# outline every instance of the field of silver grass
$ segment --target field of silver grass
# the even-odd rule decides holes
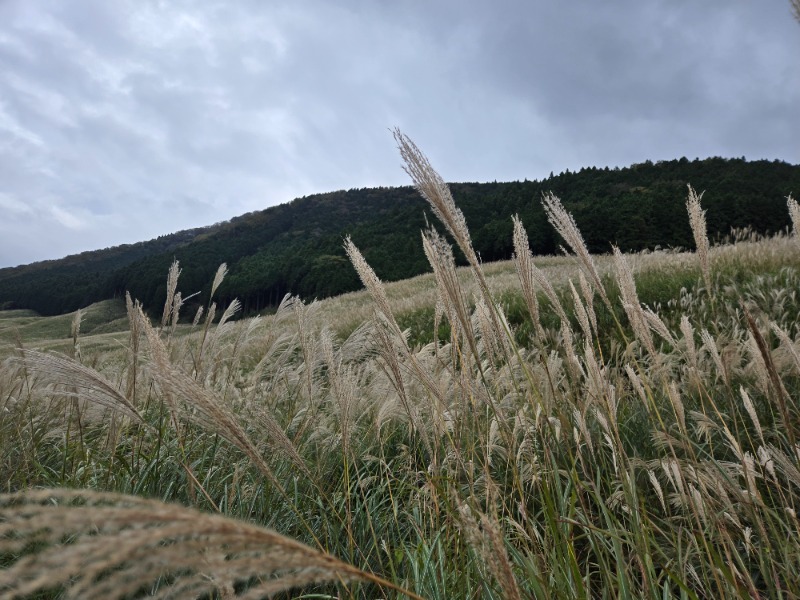
[[[168,300],[155,323],[132,298],[127,301],[129,332],[121,349],[92,354],[82,351],[79,313],[74,321],[72,349],[64,354],[19,348],[0,369],[0,465],[5,492],[0,498],[0,593],[5,597],[218,597],[633,598],[790,598],[800,596],[800,502],[799,329],[800,208],[788,198],[794,233],[763,238],[736,231],[728,244],[709,246],[700,195],[688,189],[687,210],[697,251],[590,256],[576,224],[554,195],[543,199],[550,222],[562,237],[570,257],[531,257],[523,225],[514,219],[514,265],[482,265],[472,247],[469,231],[444,182],[410,139],[395,132],[407,171],[446,231],[426,230],[421,237],[433,274],[384,286],[349,239],[344,246],[367,291],[309,305],[289,296],[270,317],[235,320],[240,305],[214,306],[181,320],[180,266],[168,273]],[[457,270],[448,240],[455,241],[470,265]],[[212,283],[215,291],[227,273],[223,264]]]

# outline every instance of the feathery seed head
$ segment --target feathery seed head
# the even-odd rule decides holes
[[[707,235],[707,228],[705,214],[705,210],[702,209],[700,202],[704,193],[698,195],[694,189],[689,184],[686,206],[689,217],[690,225],[696,245],[696,250],[704,280],[708,291],[711,292],[711,280],[709,256],[709,243]]]
[[[427,158],[408,136],[395,129],[393,134],[405,164],[404,169],[411,178],[416,188],[429,203],[437,218],[442,222],[453,237],[473,267],[477,267],[479,263],[476,255],[472,247],[471,238],[462,212],[456,205],[448,186],[442,178],[431,165]]]
[[[0,495],[0,551],[5,557],[18,556],[0,571],[0,588],[6,598],[22,598],[61,588],[71,598],[102,599],[130,598],[158,587],[158,597],[214,597],[259,598],[316,582],[359,580],[369,580],[384,585],[388,582],[268,529],[228,518],[158,501],[117,494],[78,490],[47,489]]]
[[[217,289],[222,282],[228,271],[227,264],[223,262],[218,268],[215,274],[212,285],[210,297],[213,297]]]
[[[179,267],[179,261],[175,260],[171,265],[168,272],[167,285],[167,293],[161,323],[161,328],[164,329],[170,322],[174,308],[175,292],[176,294],[178,280],[181,270]]]
[[[800,206],[796,200],[790,194],[787,198],[787,204],[793,228],[793,234],[796,238],[800,236]]]
[[[601,281],[598,271],[572,215],[566,211],[559,198],[551,192],[543,195],[542,202],[548,220],[571,249],[578,259],[579,263],[607,306],[611,305]]]

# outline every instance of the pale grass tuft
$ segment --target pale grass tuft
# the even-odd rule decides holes
[[[646,322],[652,331],[656,333],[664,340],[672,346],[673,348],[677,346],[677,341],[668,327],[657,313],[648,307],[642,309],[642,314]]]
[[[592,336],[592,331],[590,327],[589,319],[587,310],[584,306],[580,296],[571,279],[569,283],[570,290],[572,294],[575,313],[584,336],[588,340],[590,340]]]
[[[526,232],[519,217],[516,215],[512,218],[513,224],[514,263],[520,283],[523,296],[537,334],[541,338],[544,334],[540,319],[539,306],[533,273],[535,267]]]
[[[640,377],[629,364],[625,364],[625,371],[634,388],[634,389],[645,407],[649,406],[648,398]]]
[[[170,328],[170,334],[174,333],[178,323],[179,318],[180,310],[184,302],[181,292],[176,292],[173,298],[173,305],[171,321]]]
[[[596,318],[596,314],[594,308],[594,294],[589,283],[584,275],[583,271],[579,271],[578,275],[581,291],[585,300],[587,312],[594,331],[598,332],[598,326]]]
[[[617,281],[620,291],[623,306],[635,335],[652,356],[656,356],[656,351],[648,323],[638,298],[634,278],[628,262],[622,254],[618,247],[613,246],[614,259]]]
[[[95,370],[63,355],[41,352],[33,350],[20,350],[23,354],[23,364],[30,372],[35,373],[57,387],[50,392],[55,395],[76,400],[85,400],[121,413],[139,422],[144,422],[134,407],[123,394],[119,392],[113,384]]]
[[[378,309],[395,334],[401,334],[401,330],[395,319],[387,297],[383,284],[369,265],[359,250],[348,235],[345,240],[344,246],[347,254],[357,273],[362,282],[367,289]]]
[[[668,396],[681,429],[684,433],[687,432],[684,405],[679,391],[676,382],[672,381],[667,388]]]
[[[591,436],[588,429],[585,418],[581,412],[577,407],[574,407],[572,411],[573,421],[577,431],[579,431],[587,445],[592,455],[594,455],[594,448]],[[576,437],[576,441],[580,440]]]
[[[193,509],[126,495],[77,490],[53,489],[0,495],[0,552],[8,557],[0,574],[0,589],[4,598],[24,598],[47,591],[61,591],[67,598],[94,599],[116,599],[147,596],[157,589],[157,598],[212,597],[247,599],[261,598],[294,588],[320,582],[370,581],[397,589],[394,585],[271,530],[217,515],[206,514]],[[9,563],[13,554],[19,557]]]
[[[783,347],[787,349],[792,358],[796,369],[800,373],[800,352],[799,354],[795,343],[783,329],[775,323],[770,323],[770,328],[778,337]]]
[[[218,268],[215,274],[213,281],[211,290],[210,297],[213,297],[216,291],[228,272],[227,264],[223,262]]]
[[[514,263],[525,301],[539,336],[543,337],[544,333],[539,316],[539,305],[536,292],[536,285],[540,286],[562,322],[568,322],[569,320],[553,287],[549,280],[541,270],[534,263],[532,254],[530,250],[527,234],[520,219],[516,216],[513,217],[514,229],[513,239],[515,251]]]
[[[75,313],[71,325],[71,336],[73,340],[73,357],[79,361],[81,360],[80,333],[81,324],[83,319],[83,314],[81,309],[78,309]]]
[[[480,356],[471,322],[468,306],[456,272],[455,261],[450,247],[444,238],[432,229],[423,233],[422,239],[424,252],[432,268],[443,305],[454,332],[459,332],[463,338],[468,344],[475,360],[480,362]]]
[[[238,299],[234,299],[228,306],[221,317],[217,327],[218,330],[222,329],[226,322],[232,318],[235,314],[241,310],[241,303]]]
[[[795,446],[794,420],[790,413],[787,400],[792,401],[784,385],[773,360],[770,348],[760,331],[752,315],[747,308],[743,306],[745,317],[755,346],[762,361],[756,358],[755,362],[760,372],[762,365],[771,385],[774,398],[777,402],[790,444]]]
[[[777,479],[777,474],[775,470],[775,463],[771,456],[769,450],[764,446],[758,446],[757,452],[759,463],[767,472],[773,479]]]
[[[710,355],[717,369],[717,374],[722,378],[726,385],[729,385],[729,374],[728,369],[726,369],[718,349],[716,341],[712,335],[705,329],[701,329],[701,338],[704,344],[704,348]]]
[[[694,330],[686,314],[681,316],[680,327],[686,347],[686,352],[689,364],[691,368],[696,370],[698,367],[698,358],[696,346],[694,338]]]
[[[663,510],[666,511],[666,505],[663,491],[661,487],[660,483],[653,470],[648,469],[648,476],[655,492],[656,492]]]
[[[513,568],[507,553],[497,520],[484,514],[480,514],[480,519],[476,518],[469,506],[460,502],[458,506],[459,524],[469,544],[500,586],[504,598],[510,600],[521,600],[521,594],[513,572]]]
[[[133,407],[137,406],[136,395],[140,353],[139,351],[140,343],[142,334],[138,314],[140,307],[138,300],[134,302],[128,292],[126,292],[126,311],[128,320],[130,335],[129,344],[129,361],[126,392],[126,397]]]
[[[448,186],[440,175],[432,167],[427,158],[415,144],[404,134],[396,128],[393,133],[402,157],[405,163],[404,169],[412,179],[416,188],[429,203],[434,213],[453,237],[469,263],[486,305],[490,307],[495,306],[486,278],[478,257],[472,245],[471,238],[463,213],[456,205]],[[492,326],[499,337],[505,334],[496,314],[491,311]]]
[[[402,157],[405,163],[404,169],[411,178],[416,188],[429,203],[435,215],[445,226],[465,255],[469,263],[475,268],[479,268],[479,262],[472,246],[471,237],[462,212],[456,205],[448,186],[442,178],[431,165],[427,158],[408,136],[396,129],[393,133]]]
[[[167,289],[165,303],[161,323],[161,327],[162,329],[166,328],[167,324],[171,322],[172,316],[175,309],[175,295],[177,288],[178,279],[182,270],[179,267],[179,261],[175,260],[171,265],[168,272],[167,283]]]
[[[593,259],[590,254],[582,236],[571,214],[566,211],[559,198],[552,193],[548,193],[543,196],[542,202],[549,221],[563,239],[576,255],[583,270],[596,290],[600,295],[606,305],[610,308],[611,304],[608,298]]]
[[[139,317],[150,348],[151,358],[150,369],[154,380],[158,383],[165,401],[169,406],[205,428],[216,433],[240,449],[276,488],[282,489],[273,472],[230,410],[217,400],[194,379],[181,371],[170,362],[167,349],[157,332],[149,324],[146,316],[140,310]],[[290,458],[294,458],[291,452],[287,452]]]
[[[701,270],[708,293],[711,293],[711,279],[709,254],[710,254],[705,212],[701,207],[700,201],[703,194],[698,195],[693,188],[689,184],[686,206],[689,217],[690,225],[696,245],[696,251],[700,264]]]
[[[752,401],[744,387],[740,386],[740,393],[744,407],[748,414],[754,426],[762,444],[765,444],[764,436],[758,416],[754,405]]]
[[[800,236],[800,206],[791,194],[787,198],[787,204],[793,229],[792,234],[796,237]]]

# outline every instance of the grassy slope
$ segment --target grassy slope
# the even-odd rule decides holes
[[[25,347],[64,351],[72,346],[72,324],[76,313],[70,313],[63,315],[43,317],[30,310],[12,310],[0,312],[0,357],[10,353],[20,340]],[[93,352],[113,348],[116,343],[125,337],[119,333],[127,333],[128,325],[124,303],[120,300],[106,300],[89,306],[83,309],[81,322],[82,344]]]

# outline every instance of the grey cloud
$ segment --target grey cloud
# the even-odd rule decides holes
[[[0,3],[0,168],[0,266],[148,238],[185,228],[208,224],[305,194],[349,187],[407,184],[388,130],[398,125],[411,135],[448,180],[522,179],[589,165],[623,165],[644,160],[714,155],[777,158],[797,162],[800,32],[783,3],[692,2],[684,0],[561,3],[516,0],[377,3],[363,0],[332,3],[118,0],[41,1],[9,0]],[[25,245],[27,237],[45,242]]]

